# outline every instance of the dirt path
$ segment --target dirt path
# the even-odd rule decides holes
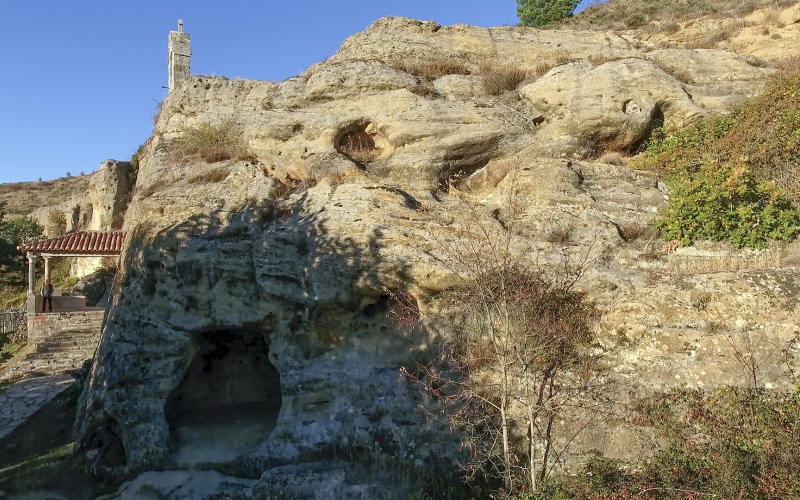
[[[0,438],[9,434],[40,408],[74,383],[74,379],[69,373],[49,376],[30,378],[10,385],[0,392]]]

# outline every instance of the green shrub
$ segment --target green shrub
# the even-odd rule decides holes
[[[571,17],[580,0],[517,0],[517,11],[521,24],[525,26],[540,27]]]
[[[133,172],[138,173],[139,168],[140,166],[140,162],[143,156],[144,156],[145,148],[149,142],[144,142],[146,143],[141,144],[132,155],[129,161],[130,161]]]
[[[701,239],[717,241],[727,240],[739,247],[764,247],[769,239],[790,240],[798,234],[798,211],[794,207],[800,200],[800,98],[800,71],[783,70],[768,82],[762,95],[745,103],[726,116],[711,116],[681,130],[654,133],[642,154],[631,160],[630,165],[634,168],[653,170],[667,177],[671,193],[670,205],[653,223],[665,238],[688,244]]]
[[[800,202],[800,97],[800,72],[788,69],[780,72],[768,82],[762,94],[738,107],[730,115],[710,117],[682,130],[654,134],[643,153],[631,162],[632,167],[653,170],[663,174],[691,170],[711,161],[726,163],[745,162],[759,180],[774,180],[794,202]]]
[[[771,240],[791,240],[800,232],[800,214],[774,182],[759,181],[745,165],[730,166],[709,162],[694,172],[683,172],[673,176],[669,183],[671,192],[670,203],[653,223],[665,239],[678,240],[686,246],[698,240],[722,241],[727,240],[738,247],[763,247]]]
[[[633,158],[630,164],[634,168],[653,170],[661,174],[689,171],[714,158],[714,144],[729,132],[736,122],[736,112],[727,116],[713,116],[681,129],[670,130],[666,131],[660,128],[654,130],[641,155]]]

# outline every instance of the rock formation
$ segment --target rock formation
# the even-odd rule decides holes
[[[424,313],[454,278],[435,257],[440,250],[429,232],[440,229],[445,239],[465,223],[468,202],[487,224],[502,224],[510,189],[524,198],[521,236],[531,259],[548,267],[566,255],[592,263],[580,285],[602,310],[601,335],[613,356],[608,383],[621,396],[682,386],[707,387],[738,381],[738,365],[729,338],[770,338],[754,349],[774,375],[774,387],[781,388],[781,361],[773,357],[774,345],[794,354],[800,319],[796,247],[754,256],[716,246],[668,252],[661,243],[631,236],[665,204],[668,194],[655,175],[591,160],[609,144],[634,149],[656,126],[684,124],[756,93],[772,71],[728,50],[650,50],[630,37],[603,33],[437,25],[403,18],[384,18],[346,42],[333,58],[281,83],[202,77],[183,79],[170,93],[140,164],[135,194],[125,220],[129,241],[112,295],[101,341],[78,414],[79,451],[98,474],[131,475],[150,470],[186,469],[209,462],[227,474],[206,471],[148,472],[125,487],[130,494],[160,482],[164,495],[174,486],[199,497],[217,491],[284,494],[303,498],[313,478],[333,497],[377,498],[376,482],[352,473],[363,462],[452,469],[459,456],[458,444],[440,424],[424,416],[436,407],[400,371],[429,356],[435,329],[429,325],[410,330],[388,319],[389,290],[405,289]],[[212,164],[174,155],[174,146],[190,126],[229,123],[240,131],[249,154]],[[245,420],[256,409],[267,411],[250,437],[213,455],[194,456],[187,433],[196,409],[219,416],[208,442],[254,424]],[[597,423],[577,442],[575,450],[597,448],[612,456],[637,456],[653,448],[641,430]],[[497,97],[484,92],[484,74],[513,66],[537,75]],[[465,71],[431,79],[410,70],[408,61],[423,66],[451,59],[463,61]],[[269,385],[256,396],[246,388],[258,380]],[[113,221],[110,197],[102,216]],[[354,139],[364,148],[347,149]]]

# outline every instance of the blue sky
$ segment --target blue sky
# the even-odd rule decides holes
[[[461,23],[484,26],[516,24],[515,0],[363,0],[271,2],[265,1],[151,0],[123,1],[93,0],[1,0],[0,5],[0,117],[0,182],[46,179],[93,171],[105,159],[126,159],[151,132],[153,111],[166,92],[166,37],[180,16],[192,38],[192,73],[271,80],[282,80],[333,54],[344,39],[384,15],[403,15],[448,24]]]

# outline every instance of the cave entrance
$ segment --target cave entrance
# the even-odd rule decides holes
[[[175,462],[180,463],[218,463],[232,460],[257,443],[263,442],[275,426],[281,405],[281,393],[279,373],[269,360],[269,348],[263,335],[258,331],[221,330],[199,334],[196,339],[198,349],[181,382],[170,395],[165,406],[165,412],[175,443]]]

